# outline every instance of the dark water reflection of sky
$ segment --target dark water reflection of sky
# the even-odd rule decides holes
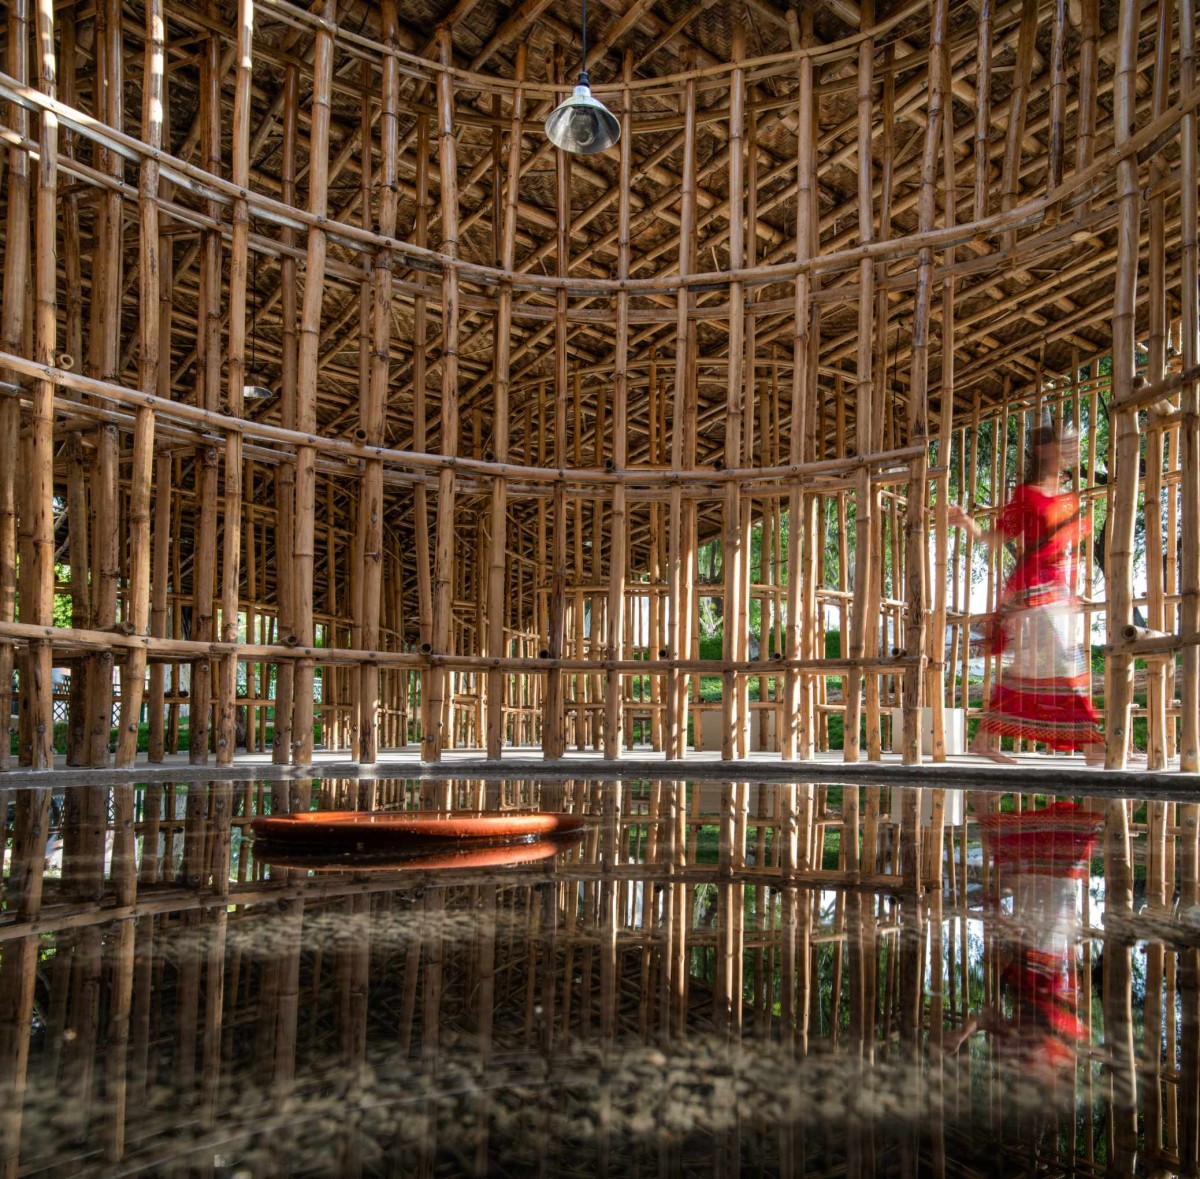
[[[1200,898],[1197,886],[1196,805],[1093,800],[1047,813],[1044,798],[857,788],[651,782],[246,783],[71,789],[46,805],[51,829],[26,838],[44,794],[9,789],[0,944],[0,1151],[6,1175],[838,1175],[1195,1174],[1200,1146]],[[500,866],[469,862],[436,869],[390,854],[366,860],[321,847],[306,860],[253,842],[248,824],[258,814],[296,809],[528,808],[585,813],[585,833]]]

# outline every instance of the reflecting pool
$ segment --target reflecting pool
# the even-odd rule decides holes
[[[1200,884],[1196,804],[892,788],[643,781],[260,781],[25,789],[15,777],[5,792],[4,912],[0,915],[0,1147],[5,1175],[841,1175],[1196,1174],[1200,1147]],[[251,836],[253,818],[303,810],[548,811],[586,815],[583,833],[520,844],[356,850],[268,845]]]

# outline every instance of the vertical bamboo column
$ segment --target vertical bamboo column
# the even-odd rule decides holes
[[[306,435],[316,434],[318,365],[327,240],[321,224],[328,212],[329,135],[333,61],[333,24],[336,14],[336,0],[324,0],[319,13],[322,23],[316,31],[310,140],[308,211],[317,219],[308,232],[303,301],[301,315],[297,380],[297,428]],[[293,563],[294,621],[298,646],[313,648],[315,636],[313,590],[315,555],[315,506],[316,450],[311,445],[297,446]],[[295,661],[292,736],[295,764],[311,765],[313,748],[314,694],[314,662],[310,656]]]
[[[694,545],[692,500],[685,504],[679,486],[671,485],[668,528],[669,608],[667,651],[671,660],[687,659],[690,654],[690,603],[693,574],[692,555]],[[671,466],[676,472],[690,466],[694,455],[695,423],[691,383],[692,325],[689,318],[692,301],[689,287],[681,284],[677,297],[675,377],[671,433]],[[683,161],[680,195],[679,248],[678,270],[681,279],[690,274],[695,252],[696,184],[696,82],[690,77],[684,84],[681,106],[684,120]],[[666,758],[682,758],[687,746],[687,678],[677,666],[668,669],[666,709],[667,717]],[[689,50],[682,63],[685,72],[692,69],[693,59]]]
[[[454,128],[454,91],[449,69],[452,64],[451,33],[444,25],[436,32],[441,68],[437,78],[437,105],[442,232],[442,348],[441,454],[451,458],[458,454],[458,316],[459,290],[456,261],[458,254],[458,186],[456,142]],[[455,477],[453,467],[444,464],[439,472],[437,523],[434,563],[432,648],[435,655],[450,654],[453,635],[452,626],[454,545]],[[422,735],[422,759],[438,762],[445,744],[445,719],[448,675],[444,666],[434,665],[429,676],[430,689]]]
[[[213,444],[202,441],[195,451],[195,505],[192,573],[193,613],[192,639],[211,643],[214,635],[214,595],[217,557],[218,509],[218,451]],[[197,402],[210,412],[219,410],[222,366],[220,329],[222,285],[221,232],[213,228],[202,234],[196,356]],[[204,43],[201,56],[200,133],[202,166],[214,176],[220,173],[222,137],[221,118],[221,50],[219,38],[214,31]],[[189,759],[192,764],[207,764],[210,740],[213,675],[211,658],[204,656],[192,661],[189,707]],[[215,201],[208,201],[205,209],[215,223],[221,211]],[[205,11],[215,21],[218,6],[210,0]]]
[[[627,461],[629,294],[622,288],[617,296],[612,413],[613,431],[613,466],[619,480],[613,487],[608,598],[608,660],[623,659],[625,645],[625,595],[627,568],[628,520],[625,479]],[[618,279],[628,279],[630,267],[630,197],[632,162],[632,98],[629,86],[633,71],[633,53],[627,49],[624,56],[618,196]],[[620,673],[613,671],[607,677],[605,703],[604,752],[607,760],[619,759],[624,736]]]
[[[844,678],[844,761],[856,762],[860,757],[863,673],[861,662],[866,657],[868,637],[873,625],[871,582],[873,564],[875,496],[869,467],[864,463],[858,471],[855,498],[855,574],[850,657],[853,662]],[[864,255],[859,266],[859,315],[856,360],[855,439],[859,460],[872,452],[875,423],[873,360],[874,262]],[[859,47],[858,78],[858,212],[860,241],[865,245],[874,239],[872,163],[871,148],[874,39],[866,35]],[[860,27],[864,32],[874,24],[874,1],[864,0]],[[876,331],[886,333],[886,320],[874,325]]]
[[[1181,518],[1182,552],[1180,574],[1181,601],[1180,632],[1192,640],[1183,648],[1180,693],[1182,709],[1182,737],[1180,747],[1180,767],[1183,772],[1200,771],[1200,646],[1195,645],[1200,629],[1200,383],[1193,379],[1182,389],[1181,462]],[[1200,357],[1200,309],[1198,305],[1198,259],[1197,158],[1197,115],[1193,106],[1180,117],[1182,254],[1181,261],[1181,351],[1184,371],[1194,371]],[[1197,14],[1194,0],[1179,0],[1180,58],[1180,93],[1186,95],[1194,94],[1197,86],[1195,47]]]
[[[239,596],[241,564],[243,451],[241,433],[235,429],[226,433],[224,483],[223,557],[221,571],[221,642],[236,645],[239,638]],[[249,237],[249,210],[246,198],[239,196],[233,202],[231,251],[228,290],[228,403],[230,415],[241,419],[244,410],[246,319]],[[254,0],[238,0],[232,145],[232,181],[240,193],[250,189],[250,119],[253,54]],[[218,764],[231,764],[235,754],[237,707],[236,702],[238,659],[233,654],[222,657],[219,664],[216,755]],[[253,688],[248,665],[248,690]]]
[[[927,696],[932,712],[933,761],[946,761],[945,716],[947,667],[953,684],[955,660],[946,656],[947,599],[948,577],[951,573],[950,554],[949,504],[951,457],[954,433],[954,348],[955,320],[953,264],[954,248],[945,250],[942,302],[940,405],[938,448],[937,502],[935,528],[937,551],[934,591],[935,608],[929,643],[930,672],[927,682]],[[945,102],[943,109],[944,219],[945,228],[952,227],[956,222],[954,130],[952,102]],[[941,870],[941,843],[934,853],[939,874]],[[942,63],[945,76],[950,77],[950,62]]]
[[[781,757],[791,761],[799,753],[802,677],[792,661],[800,659],[803,642],[803,588],[799,574],[804,540],[799,525],[802,514],[803,496],[799,484],[792,486],[788,498],[787,615],[786,653],[789,663],[784,682],[785,708],[785,732],[781,734]],[[799,60],[797,128],[797,204],[796,261],[810,260],[816,248],[813,195],[816,183],[813,62],[807,51]],[[810,382],[809,361],[812,353],[808,337],[811,321],[811,272],[805,269],[798,272],[795,278],[792,398],[792,426],[789,444],[789,462],[800,462],[802,455],[804,414]],[[811,48],[813,23],[812,10],[805,8],[800,15],[799,47],[806,51]]]
[[[1109,521],[1108,604],[1106,615],[1109,643],[1117,642],[1123,627],[1133,622],[1134,539],[1140,468],[1140,438],[1136,410],[1121,407],[1121,401],[1130,395],[1135,374],[1135,321],[1140,222],[1137,158],[1127,155],[1117,163],[1118,222],[1116,277],[1112,333],[1112,418],[1109,471],[1114,473],[1112,514]],[[1119,149],[1127,142],[1134,128],[1139,8],[1135,0],[1120,0],[1116,68],[1113,93],[1115,146]],[[1107,754],[1107,768],[1124,768],[1127,760],[1133,699],[1133,658],[1129,653],[1115,650],[1108,659]]]
[[[561,659],[563,652],[566,600],[566,542],[567,520],[565,487],[561,481],[555,481],[552,501],[549,596],[546,608],[547,652],[551,660]],[[553,465],[560,470],[566,465],[566,433],[568,389],[568,300],[565,288],[560,287],[555,291]],[[546,758],[561,758],[566,745],[563,674],[556,666],[547,670],[542,725],[542,746]],[[559,278],[568,277],[570,266],[570,154],[559,150],[555,158],[556,198],[556,272]],[[563,63],[561,47],[557,47],[553,59],[553,76],[556,83],[563,81]]]
[[[507,479],[497,475],[492,482],[490,563],[487,599],[487,654],[493,658],[505,656],[507,504]],[[515,246],[521,163],[521,147],[524,104],[523,82],[526,65],[526,47],[524,43],[517,46],[514,68],[515,87],[513,93],[507,169],[502,204],[503,221],[499,234],[499,265],[506,274],[514,268]],[[509,456],[509,397],[513,290],[511,281],[502,281],[499,292],[495,348],[493,450],[497,463],[507,463]],[[487,676],[486,754],[491,760],[500,758],[504,740],[504,670],[492,667]]]
[[[358,567],[361,587],[361,647],[371,652],[381,647],[380,620],[384,550],[383,460],[371,459],[366,463],[358,511],[359,553]],[[392,323],[393,251],[383,246],[376,251],[372,276],[370,317],[371,343],[369,384],[362,412],[361,427],[366,445],[384,445]],[[379,180],[380,203],[379,233],[386,238],[395,236],[399,198],[398,137],[400,75],[398,59],[391,52],[383,57],[379,138],[380,165]],[[380,686],[379,668],[369,663],[359,669],[358,761],[371,765],[377,760]],[[380,10],[384,43],[395,50],[399,34],[395,0],[383,0]],[[365,157],[370,153],[369,141],[360,146]],[[369,210],[364,210],[364,221],[369,219]]]
[[[906,649],[909,662],[904,671],[903,714],[903,759],[906,764],[918,764],[921,759],[921,694],[926,635],[926,467],[928,363],[933,250],[925,245],[919,252],[914,314],[912,360],[908,413],[909,445],[922,447],[921,454],[912,461],[905,517],[906,550],[905,555]],[[934,227],[939,144],[941,140],[946,64],[944,52],[947,18],[947,0],[934,0],[931,29],[929,93],[919,200],[918,232],[929,233]]]
[[[21,570],[22,620],[48,627],[53,625],[54,566],[53,461],[54,385],[41,379],[34,384],[26,484],[28,520],[21,519],[21,533],[29,538],[30,565]],[[40,116],[39,144],[35,220],[35,359],[43,366],[54,366],[57,346],[57,232],[58,120],[55,114],[45,109]],[[36,770],[53,768],[52,648],[49,640],[30,643],[24,673],[31,745],[27,763]],[[52,0],[37,0],[38,89],[47,99],[56,98],[56,61],[54,43],[54,10]]]
[[[30,247],[29,226],[30,198],[29,155],[23,143],[10,147],[8,162],[7,222],[2,297],[0,304],[0,346],[9,353],[21,354],[25,330]],[[7,460],[0,468],[0,622],[16,621],[17,538],[17,464]],[[8,6],[6,70],[18,83],[28,83],[28,0],[12,0]],[[11,642],[0,642],[0,770],[9,769],[10,759],[14,648]],[[19,443],[20,405],[16,397],[0,396],[0,454],[16,455]],[[22,105],[11,103],[5,118],[9,127],[24,141],[28,132],[28,113]],[[16,384],[18,375],[4,370],[3,379]],[[22,750],[21,762],[28,760]]]
[[[95,234],[89,351],[92,375],[107,381],[118,382],[122,273],[122,197],[111,189],[99,198]],[[117,522],[118,439],[116,427],[105,425],[98,432],[96,464],[93,469],[92,623],[98,630],[113,627],[117,619],[118,543]],[[96,49],[97,71],[96,113],[101,121],[119,130],[122,126],[123,46],[120,3],[104,0],[97,7]],[[112,682],[113,656],[110,649],[92,657],[88,671],[88,762],[94,766],[107,766],[112,719]],[[118,179],[123,175],[122,160],[113,151],[100,150],[102,170]]]
[[[729,665],[743,657],[747,624],[744,598],[744,565],[749,558],[747,539],[742,533],[741,483],[731,480],[726,483],[723,522],[722,570],[724,581],[723,622],[723,660],[721,759],[733,760],[744,745],[748,718],[740,708],[740,677]],[[744,170],[745,70],[736,64],[730,73],[729,156],[728,176],[729,206],[729,270],[738,272],[744,264]],[[744,384],[744,283],[737,278],[730,283],[729,306],[728,371],[726,394],[724,459],[726,468],[741,467]],[[732,34],[732,60],[738,64],[745,56],[745,34],[740,21],[734,16]]]
[[[284,644],[295,637],[295,564],[294,560],[296,465],[285,457],[275,472],[276,513],[275,536],[276,571],[277,641]],[[297,370],[298,364],[296,259],[286,251],[280,261],[281,279],[282,356],[280,402],[282,426],[294,429],[297,423]],[[282,170],[281,198],[285,204],[296,205],[296,147],[299,117],[298,68],[293,64],[284,68]],[[276,664],[273,746],[273,763],[290,764],[293,752],[293,721],[295,662],[287,658]],[[287,227],[281,231],[282,245],[291,246],[295,244],[295,231]]]
[[[1165,196],[1162,191],[1163,163],[1160,156],[1150,162],[1149,185],[1149,326],[1147,341],[1147,381],[1156,382],[1164,378],[1166,353]],[[1144,511],[1147,588],[1146,624],[1153,630],[1162,631],[1165,623],[1163,571],[1162,488],[1164,437],[1161,427],[1155,427],[1154,415],[1150,413],[1146,441],[1146,471]],[[1149,661],[1146,674],[1147,716],[1147,769],[1160,771],[1166,767],[1167,725],[1166,663],[1161,657]],[[1158,8],[1153,99],[1154,118],[1160,116],[1166,108],[1171,60],[1172,0],[1160,0]]]
[[[141,163],[139,191],[140,235],[139,306],[139,388],[148,394],[159,393],[161,288],[160,255],[161,244],[158,203],[159,165],[151,155]],[[150,516],[155,423],[153,410],[143,406],[136,410],[129,507],[130,545],[129,621],[136,636],[148,633],[150,621],[150,565],[151,549]],[[165,20],[160,0],[147,0],[142,122],[143,141],[155,151],[161,150],[165,93]],[[131,650],[121,671],[121,712],[115,764],[122,768],[135,764],[147,661],[145,649]]]

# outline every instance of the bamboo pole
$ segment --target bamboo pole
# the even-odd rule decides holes
[[[366,464],[359,502],[358,572],[361,580],[360,645],[369,650],[379,648],[384,552],[384,514],[383,463],[377,459]],[[375,256],[370,288],[370,372],[360,426],[366,444],[381,445],[384,441],[390,370],[389,361],[393,321],[390,299],[393,282],[393,253],[382,249]],[[394,56],[384,57],[380,113],[379,232],[388,239],[396,235],[399,173],[398,149],[400,86],[399,64]],[[378,669],[366,665],[360,671],[357,760],[372,765],[378,756],[380,682]],[[383,0],[381,18],[385,41],[394,48],[398,38],[398,20],[394,0]],[[369,146],[364,142],[363,151],[369,154]]]
[[[118,379],[118,346],[121,330],[122,240],[122,203],[119,195],[110,190],[99,200],[92,268],[97,277],[92,289],[89,360],[93,376],[115,383]],[[103,629],[117,623],[118,537],[117,509],[118,439],[116,428],[107,425],[98,432],[96,464],[93,468],[92,623]],[[97,71],[96,105],[98,121],[119,129],[122,124],[123,55],[120,7],[112,0],[106,0],[97,8],[96,37]],[[111,652],[102,652],[90,659],[88,673],[88,762],[94,766],[107,766],[112,722],[113,660]],[[101,150],[101,170],[112,177],[122,173],[122,160],[113,150]]]
[[[903,690],[903,758],[906,765],[921,763],[921,695],[925,649],[927,579],[926,514],[926,456],[929,328],[932,276],[932,251],[927,249],[920,252],[914,310],[912,363],[908,411],[909,444],[922,446],[922,453],[912,460],[905,519],[905,552],[906,646],[911,662],[905,669]],[[939,149],[942,129],[945,77],[943,48],[946,36],[947,0],[935,0],[931,16],[930,83],[922,167],[919,224],[922,231],[933,229]]]
[[[277,636],[281,643],[295,637],[295,521],[296,463],[285,459],[275,471],[276,516],[275,525]],[[297,267],[295,258],[286,252],[281,259],[281,341],[282,345],[280,402],[281,423],[288,428],[296,428],[298,412]],[[296,204],[296,147],[299,117],[299,79],[296,65],[285,68],[283,91],[283,134],[281,168],[281,196],[286,203]],[[275,697],[272,759],[275,764],[291,764],[293,753],[294,664],[288,660],[275,664]],[[293,246],[296,232],[288,226],[280,233],[283,244]]]
[[[491,557],[487,599],[488,619],[487,654],[497,656],[505,653],[506,567],[505,553],[507,538],[507,485],[502,476],[493,479],[491,510]],[[511,284],[503,284],[499,290],[496,333],[493,451],[496,462],[507,463],[509,456],[509,395],[513,294]],[[503,221],[499,231],[499,266],[507,271],[514,267],[524,102],[523,94],[519,87],[513,93],[507,171],[503,193]],[[487,756],[492,759],[500,758],[504,742],[504,675],[498,668],[488,672],[486,739]],[[517,47],[514,69],[518,82],[525,76],[526,47],[522,44]]]
[[[30,255],[29,217],[30,213],[29,154],[21,147],[15,146],[9,151],[5,259],[0,316],[0,338],[7,353],[21,352],[25,332]],[[7,461],[0,470],[0,621],[11,622],[17,618],[16,608],[18,503],[17,464]],[[29,56],[28,0],[14,0],[8,7],[6,69],[16,80],[27,84]],[[9,769],[10,759],[14,649],[11,643],[0,643],[0,771]],[[7,456],[17,453],[19,434],[19,405],[13,397],[0,397],[0,447]],[[6,118],[15,133],[23,137],[28,135],[29,115],[23,106],[11,103]],[[3,380],[15,383],[16,374],[4,370]],[[22,750],[21,763],[27,760]]]
[[[613,488],[609,564],[607,657],[611,660],[624,659],[626,643],[625,609],[628,535],[628,513],[625,484],[623,480]],[[627,49],[624,55],[620,153],[618,183],[618,276],[627,279],[630,269],[630,199],[632,160],[632,101],[629,87],[633,74],[633,52]],[[615,360],[612,410],[613,432],[613,466],[616,471],[624,473],[628,459],[628,396],[629,296],[623,291],[617,295],[617,320],[614,344]],[[619,758],[625,732],[620,673],[607,676],[605,703],[604,753],[607,760]],[[612,986],[608,973],[603,973],[601,991]],[[610,957],[606,954],[602,961],[602,971],[607,969]],[[615,927],[611,952],[615,956]]]
[[[686,510],[679,489],[672,487],[668,525],[668,567],[669,587],[666,649],[672,659],[686,658],[690,650],[690,588],[692,581],[692,514]],[[670,464],[674,470],[682,470],[689,460],[694,422],[691,417],[692,393],[690,386],[692,330],[690,318],[691,299],[687,288],[681,288],[676,298],[675,379],[672,407]],[[681,276],[690,273],[695,253],[695,186],[696,92],[694,80],[685,83],[679,106],[684,119],[683,175],[680,191],[679,268]],[[687,744],[687,678],[674,668],[668,674],[666,686],[666,724],[665,745],[668,759],[683,757]],[[685,71],[691,67],[690,55],[682,62]]]
[[[140,343],[139,384],[149,394],[159,390],[161,283],[160,250],[162,243],[158,206],[159,166],[149,157],[142,163],[139,190],[140,224],[139,314]],[[129,620],[136,634],[149,632],[151,555],[150,505],[154,444],[154,413],[143,407],[136,414],[129,517],[131,566],[129,605]],[[143,90],[143,136],[147,145],[157,150],[162,146],[163,112],[166,103],[165,20],[160,0],[149,0],[146,7],[146,49]],[[135,762],[146,668],[145,653],[136,653],[122,666],[121,715],[116,757],[117,767],[130,766]]]
[[[1200,383],[1194,376],[1181,392],[1180,468],[1182,556],[1179,569],[1181,601],[1180,634],[1200,634]],[[1181,349],[1183,370],[1194,372],[1200,359],[1200,311],[1197,293],[1200,265],[1198,260],[1197,161],[1197,117],[1193,108],[1180,119],[1181,224],[1183,228],[1181,275]],[[1200,771],[1200,648],[1190,646],[1184,649],[1179,688],[1182,712],[1182,734],[1180,746],[1180,768],[1184,773]],[[1180,93],[1194,93],[1197,86],[1195,43],[1196,10],[1193,0],[1179,0],[1180,58]]]
[[[447,260],[442,275],[443,352],[442,365],[441,454],[452,457],[458,454],[458,297],[458,272],[455,263],[458,251],[458,185],[453,90],[448,69],[452,63],[450,30],[442,25],[437,34],[439,57],[442,67],[437,79],[437,99],[442,231],[442,252]],[[449,654],[452,647],[452,594],[454,563],[455,472],[448,465],[439,472],[436,544],[434,564],[432,647],[436,654]],[[422,736],[422,758],[427,761],[439,761],[446,742],[445,723],[447,677],[444,668],[435,667],[429,677],[430,688]]]
[[[955,573],[950,564],[949,503],[951,463],[950,458],[954,434],[955,318],[954,249],[947,248],[944,260],[947,272],[943,280],[941,339],[940,417],[938,435],[938,465],[935,534],[937,549],[934,584],[934,616],[929,645],[930,672],[927,683],[927,699],[931,708],[933,760],[939,764],[946,760],[945,710],[946,698],[946,672],[949,667],[952,703],[955,660],[946,656],[948,578]],[[947,149],[943,154],[944,168],[944,222],[948,227],[956,221],[954,152]],[[953,143],[953,104],[946,101],[943,110],[942,142],[948,145]],[[950,75],[949,52],[946,48],[945,75]],[[940,880],[941,861],[938,857],[937,866]],[[941,857],[940,841],[935,856]]]
[[[855,445],[860,458],[872,451],[877,412],[881,405],[875,405],[872,368],[873,326],[886,340],[887,320],[873,324],[875,267],[865,255],[858,268],[858,343],[856,360]],[[860,472],[855,493],[855,577],[850,654],[852,660],[864,659],[873,622],[871,590],[875,537],[875,496],[870,479]],[[858,70],[858,220],[860,241],[866,246],[875,238],[872,199],[871,146],[873,66],[873,40],[869,37],[860,44]],[[844,760],[854,762],[860,759],[862,705],[862,675],[853,669],[844,681]],[[874,24],[874,0],[867,0],[862,9],[864,29]]]
[[[35,384],[27,458],[29,477],[25,488],[28,517],[21,520],[21,532],[29,536],[29,563],[21,568],[22,613],[33,625],[53,625],[54,571],[53,464],[54,386],[44,379]],[[41,115],[35,217],[35,356],[41,364],[53,364],[57,353],[57,251],[58,119],[48,110]],[[27,761],[33,770],[53,769],[52,645],[46,641],[31,644],[26,658],[25,675],[31,745]],[[38,81],[40,91],[52,100],[55,96],[57,63],[54,48],[54,9],[49,0],[39,0],[37,12]]]
[[[303,302],[301,312],[296,395],[297,428],[303,433],[316,434],[317,425],[318,348],[323,305],[327,236],[318,223],[308,231]],[[315,639],[313,612],[315,535],[316,450],[310,445],[297,447],[293,560],[294,632],[300,647],[312,647]],[[310,136],[308,209],[317,219],[325,217],[328,208],[329,136],[334,40],[330,26],[336,17],[336,0],[323,0],[319,14],[328,24],[317,30],[313,77],[312,119]],[[303,658],[295,663],[291,737],[295,765],[311,765],[314,739],[314,662]]]
[[[221,641],[236,645],[240,634],[240,590],[242,555],[243,446],[241,433],[233,429],[226,434],[224,472],[223,555],[221,570]],[[241,419],[244,413],[244,390],[247,380],[245,349],[249,234],[249,207],[244,197],[234,201],[228,289],[229,309],[227,349],[228,371],[227,401],[230,415]],[[253,72],[254,0],[239,0],[237,11],[237,44],[232,136],[232,180],[240,190],[250,189],[250,127]],[[219,662],[216,749],[217,764],[232,764],[235,755],[237,723],[237,659],[228,656]]]
[[[1113,310],[1112,401],[1116,408],[1112,415],[1109,468],[1113,502],[1108,524],[1108,607],[1106,613],[1109,642],[1115,642],[1123,627],[1133,624],[1134,537],[1140,468],[1140,435],[1135,411],[1120,408],[1120,401],[1131,393],[1135,372],[1135,321],[1139,252],[1139,199],[1137,162],[1123,157],[1117,165],[1118,261]],[[1133,699],[1133,659],[1128,653],[1115,651],[1107,660],[1106,724],[1107,768],[1124,768],[1127,762]],[[1119,9],[1117,64],[1114,91],[1114,131],[1118,147],[1126,141],[1134,130],[1138,9],[1133,0],[1122,0]]]
[[[743,600],[744,565],[749,559],[749,537],[743,534],[741,485],[731,482],[726,485],[723,512],[722,570],[724,578],[723,624],[723,655],[730,663],[745,656],[746,604]],[[727,467],[742,467],[742,439],[743,409],[745,300],[743,284],[735,279],[730,285],[728,353],[728,373],[725,408],[724,462]],[[729,155],[729,269],[740,270],[744,263],[745,148],[744,143],[745,72],[736,67],[730,76]],[[727,665],[722,684],[721,759],[732,760],[744,749],[748,718],[739,708],[739,678]],[[744,28],[734,23],[731,52],[736,63],[745,55]]]
[[[1165,199],[1158,190],[1162,180],[1162,165],[1157,157],[1150,163],[1149,182],[1153,194],[1149,202],[1149,313],[1146,378],[1152,383],[1165,377],[1166,344]],[[1164,630],[1162,499],[1164,444],[1163,430],[1150,426],[1146,442],[1145,506],[1144,510],[1147,589],[1146,621],[1150,630]],[[1166,769],[1167,725],[1166,669],[1163,660],[1151,660],[1146,671],[1147,714],[1147,769],[1158,770]],[[1168,0],[1161,0],[1158,13],[1153,103],[1156,116],[1164,111],[1168,96],[1172,6]]]

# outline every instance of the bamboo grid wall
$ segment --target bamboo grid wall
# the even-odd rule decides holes
[[[981,815],[1008,805],[1031,810],[1034,797],[971,792],[962,823],[921,815],[918,793],[851,788],[831,807],[827,787],[588,782],[295,782],[83,787],[64,802],[62,875],[44,873],[44,845],[15,848],[8,879],[24,904],[0,925],[0,1061],[5,1175],[36,1169],[72,1150],[78,1174],[125,1161],[131,1173],[242,1156],[286,1174],[325,1161],[338,1173],[425,1172],[439,1159],[483,1175],[499,1164],[674,1174],[726,1174],[775,1166],[783,1173],[993,1174],[997,1149],[1011,1165],[1050,1174],[1132,1173],[1135,1155],[1146,1173],[1195,1174],[1200,1161],[1200,968],[1193,915],[1199,903],[1195,804],[1089,800],[1103,815],[1103,917],[1086,897],[1071,956],[1088,1033],[1076,1064],[1053,1091],[1004,1070],[988,1044],[946,1052],[970,1013],[999,1000],[1005,929],[1000,868],[967,855]],[[586,837],[559,860],[491,873],[306,872],[267,866],[240,836],[255,813],[347,807],[565,808],[593,815]],[[704,862],[697,841],[717,828],[718,862]],[[1145,867],[1144,905],[1135,899],[1134,866]],[[33,805],[38,788],[21,788],[17,807]],[[132,826],[111,821],[128,808]]]
[[[1103,614],[1110,643],[1105,697],[1109,766],[1124,766],[1131,746],[1135,656],[1147,658],[1150,765],[1200,766],[1200,443],[1197,438],[1196,17],[1192,0],[897,4],[776,7],[771,0],[668,18],[651,2],[605,9],[589,55],[600,96],[620,114],[625,135],[608,158],[571,161],[547,146],[539,125],[573,70],[569,16],[528,0],[506,16],[471,0],[432,16],[419,4],[228,2],[10,0],[1,73],[4,267],[0,326],[0,713],[8,718],[16,666],[19,763],[40,769],[53,761],[53,667],[71,665],[68,760],[108,766],[116,668],[120,678],[117,765],[133,765],[145,705],[152,762],[176,748],[186,713],[192,761],[231,762],[239,740],[301,766],[311,761],[317,710],[324,743],[366,761],[414,739],[430,761],[448,747],[597,747],[613,758],[636,737],[677,758],[700,733],[700,673],[721,676],[721,754],[745,756],[755,723],[785,758],[810,757],[841,713],[846,758],[881,756],[886,705],[905,709],[903,759],[920,761],[918,709],[931,707],[936,760],[969,651],[971,545],[947,527],[949,495],[989,512],[1016,478],[1017,453],[993,445],[990,503],[977,496],[980,439],[1023,434],[1042,408],[1089,428],[1079,475],[1087,503],[1105,502],[1108,577],[1088,608]],[[699,660],[701,599],[722,603],[723,658]],[[1148,597],[1134,603],[1133,549],[1138,511],[1145,509]],[[698,553],[719,538],[717,583],[701,583]],[[824,649],[825,608],[839,612],[842,652]],[[752,583],[752,536],[761,527],[763,560]],[[273,391],[266,404],[243,400],[248,382]],[[70,622],[55,615],[55,591],[70,595]],[[1085,552],[1080,589],[1097,589]]]

